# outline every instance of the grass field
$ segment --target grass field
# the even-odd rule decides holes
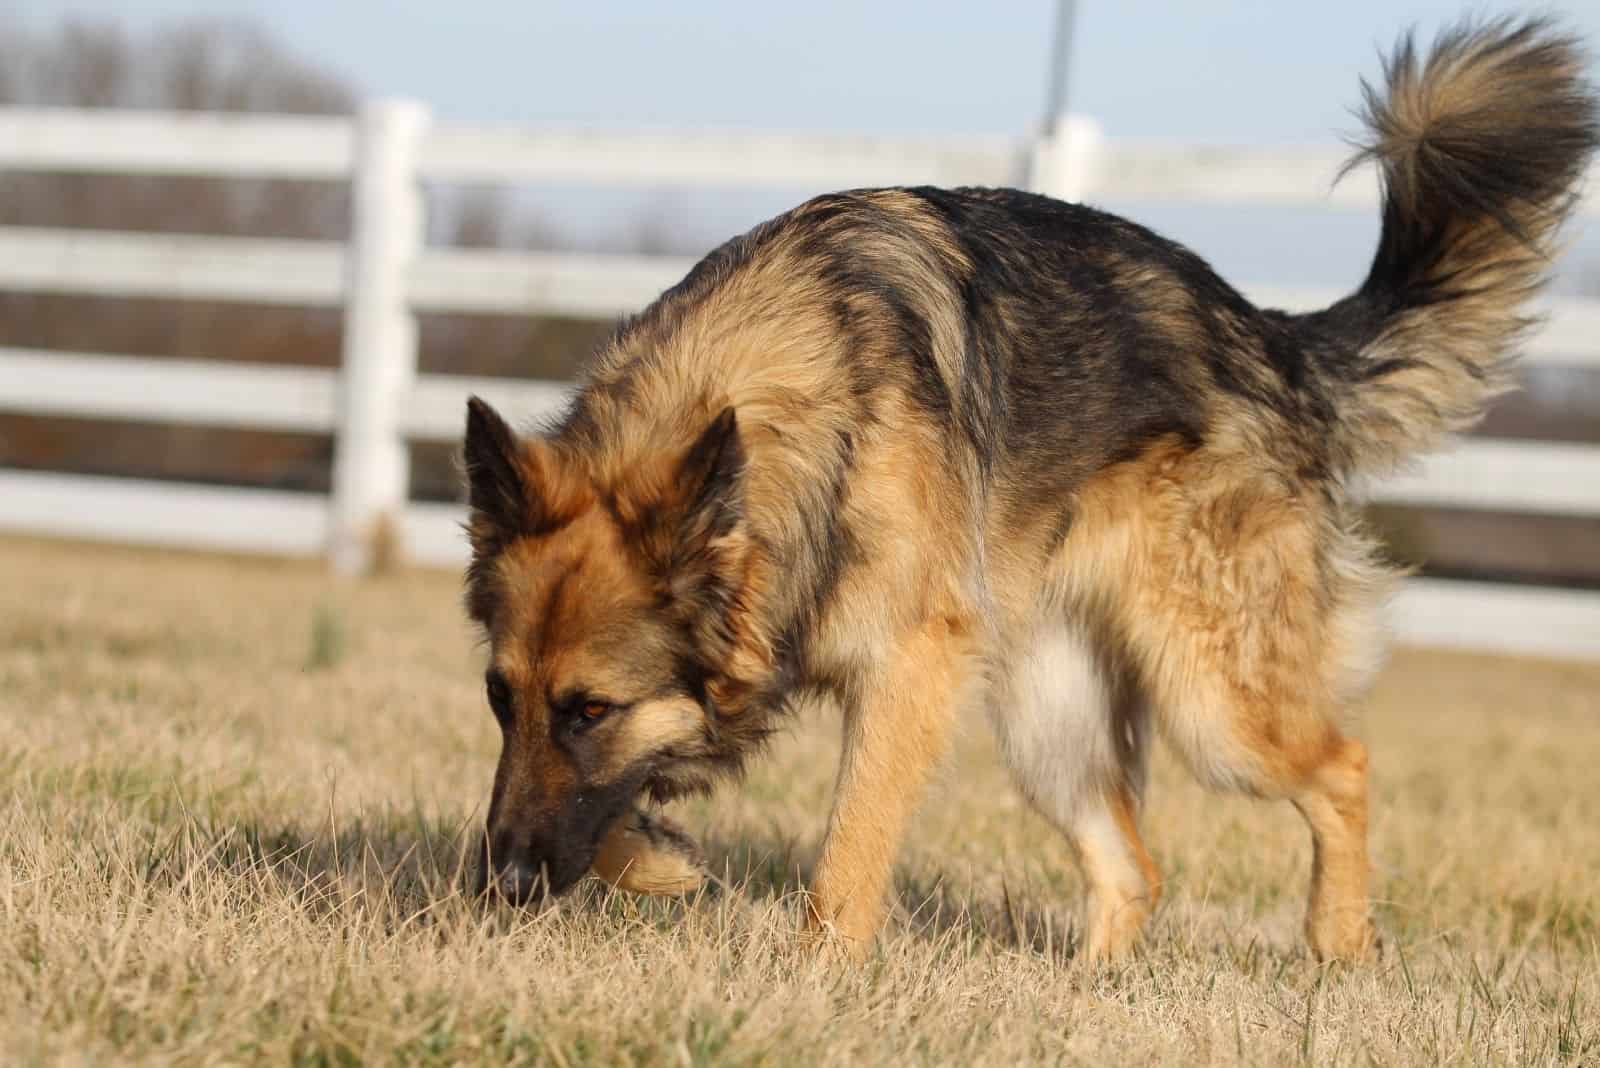
[[[828,805],[836,741],[826,714],[804,718],[742,786],[679,813],[706,843],[722,882],[688,903],[637,900],[593,885],[542,915],[480,910],[455,889],[466,840],[481,820],[499,739],[479,694],[480,653],[462,618],[455,576],[427,573],[335,585],[314,565],[5,540],[0,557],[0,1064],[67,1063],[743,1063],[1600,1063],[1600,668],[1414,652],[1398,654],[1358,723],[1374,752],[1373,850],[1386,952],[1379,964],[1354,970],[1315,965],[1297,938],[1310,851],[1291,808],[1213,797],[1159,760],[1147,815],[1148,839],[1168,882],[1148,946],[1127,966],[1095,972],[1072,961],[1080,883],[1064,845],[1011,791],[980,724],[971,724],[904,851],[896,878],[901,907],[871,960],[856,969],[820,959],[796,943],[797,895]]]

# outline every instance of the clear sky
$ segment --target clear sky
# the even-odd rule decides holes
[[[33,23],[72,13],[116,16],[136,27],[192,14],[252,16],[288,43],[373,92],[418,96],[453,118],[726,124],[872,132],[1024,132],[1037,120],[1043,96],[1052,0],[897,0],[766,3],[749,0],[691,0],[567,3],[492,0],[12,0],[7,6]],[[1433,28],[1465,11],[1521,10],[1430,0],[1343,0],[1334,4],[1259,0],[1080,0],[1071,89],[1074,107],[1099,117],[1111,135],[1242,141],[1324,140],[1335,129],[1348,129],[1356,76],[1376,70],[1375,51],[1411,23]],[[1567,0],[1542,6],[1600,42],[1600,1]]]
[[[563,120],[624,124],[690,124],[885,133],[1024,133],[1035,127],[1043,106],[1052,0],[901,0],[764,3],[751,0],[691,0],[566,3],[490,0],[9,0],[10,12],[39,27],[67,14],[115,16],[135,29],[191,14],[248,16],[273,30],[285,44],[369,92],[420,97],[441,117],[484,120]],[[1072,108],[1098,118],[1109,136],[1242,143],[1325,143],[1352,131],[1358,76],[1376,73],[1378,52],[1407,24],[1430,30],[1465,12],[1527,11],[1527,5],[1469,5],[1438,0],[1343,0],[1337,3],[1253,0],[1079,0],[1069,92]],[[1343,213],[1113,203],[1108,204],[1195,245],[1225,272],[1309,283],[1353,282],[1372,240],[1376,221]],[[655,201],[655,210],[698,219],[709,234],[739,229],[787,205],[759,196],[706,202]],[[605,197],[553,202],[553,210],[584,216],[574,228],[604,228],[606,215],[638,216],[639,205]],[[1565,0],[1537,8],[1557,14],[1600,47],[1600,0]],[[1588,232],[1578,251],[1579,269],[1600,279],[1600,236]]]

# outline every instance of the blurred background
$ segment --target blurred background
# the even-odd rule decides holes
[[[988,5],[947,2],[752,4],[721,0],[583,5],[480,0],[331,3],[320,0],[12,0],[0,14],[0,103],[38,128],[39,108],[352,116],[366,100],[400,97],[426,106],[433,124],[541,130],[677,130],[843,137],[859,149],[884,139],[884,181],[897,181],[892,145],[907,140],[1016,153],[1009,181],[1030,181],[1029,147],[1066,111],[1089,119],[1102,146],[1177,146],[1203,164],[1209,150],[1331,161],[1357,128],[1358,78],[1378,75],[1378,53],[1413,23],[1426,35],[1464,12],[1458,3],[1347,0],[1344,4],[1029,2]],[[605,184],[561,177],[488,183],[431,179],[423,184],[428,249],[533,251],[584,257],[693,257],[830,184],[802,177],[747,185],[649,179],[651,146],[639,141],[640,180]],[[346,313],[341,307],[262,303],[6,280],[0,264],[0,349],[31,354],[32,362],[0,364],[0,378],[38,372],[40,353],[92,353],[336,369],[344,356]],[[0,227],[345,242],[352,225],[349,185],[316,179],[53,170],[0,143]],[[334,481],[334,434],[216,422],[95,417],[13,403],[0,407],[0,468],[326,494]],[[1087,182],[1083,198],[1189,244],[1235,284],[1337,292],[1358,284],[1377,235],[1377,212],[1358,195],[1327,199],[1333,172],[1320,164],[1305,171],[1305,196],[1123,196],[1116,181]],[[1373,514],[1396,556],[1440,576],[1584,590],[1600,587],[1600,517],[1581,503],[1489,506],[1467,494],[1378,505]],[[1582,314],[1566,323],[1567,351],[1526,369],[1522,391],[1500,402],[1478,434],[1493,441],[1600,445],[1600,336],[1585,335],[1600,297],[1600,217],[1578,217],[1553,291]],[[611,327],[612,315],[423,310],[415,316],[417,369],[421,374],[566,379]],[[436,437],[409,443],[409,496],[424,503],[457,499],[452,443]],[[1600,4],[1573,1],[1541,6],[1600,43]],[[1600,483],[1593,457],[1545,476]]]

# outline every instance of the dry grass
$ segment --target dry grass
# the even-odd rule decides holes
[[[1169,883],[1149,946],[1132,965],[1095,974],[1071,961],[1080,884],[1061,841],[1017,801],[976,725],[928,805],[898,869],[902,910],[874,958],[858,970],[827,964],[795,944],[797,872],[812,852],[831,785],[833,745],[827,722],[802,722],[742,788],[682,814],[703,835],[727,879],[688,904],[636,900],[592,887],[545,915],[482,912],[454,890],[465,834],[480,818],[498,742],[476,682],[479,660],[448,574],[403,575],[368,584],[334,585],[312,566],[4,540],[0,561],[0,1063],[303,1063],[1197,1063],[1597,1063],[1600,1047],[1600,668],[1411,653],[1399,656],[1363,717],[1377,771],[1373,844],[1388,952],[1380,964],[1356,971],[1315,966],[1296,938],[1310,849],[1290,809],[1208,796],[1162,762],[1148,813],[1149,840]]]

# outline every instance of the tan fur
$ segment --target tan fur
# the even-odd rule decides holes
[[[621,887],[678,894],[702,878],[692,845],[636,807],[703,790],[739,767],[802,697],[841,705],[844,733],[835,797],[810,892],[806,922],[861,955],[885,915],[898,843],[956,721],[984,708],[1020,790],[1069,840],[1088,882],[1084,959],[1116,959],[1135,945],[1160,897],[1160,875],[1137,826],[1149,739],[1157,731],[1206,785],[1294,803],[1312,832],[1314,859],[1306,937],[1322,957],[1362,957],[1376,944],[1368,914],[1367,753],[1340,725],[1381,661],[1380,607],[1390,579],[1358,524],[1344,479],[1426,445],[1473,414],[1495,389],[1588,139],[1589,100],[1567,67],[1570,46],[1533,25],[1449,35],[1419,72],[1403,50],[1372,121],[1389,193],[1383,243],[1364,289],[1330,310],[1299,317],[1253,309],[1187,251],[1103,214],[1002,190],[866,190],[818,198],[726,245],[616,334],[591,367],[570,413],[544,439],[522,442],[480,402],[470,407],[467,456],[474,508],[468,606],[490,635],[492,698],[507,734],[490,813],[490,836],[522,854],[497,874],[522,895],[539,863],[559,892],[589,868]],[[1482,147],[1539,121],[1532,97],[1562,104],[1549,128],[1571,143],[1525,165],[1489,166]],[[1485,209],[1470,180],[1526,192]],[[1506,125],[1491,87],[1505,85],[1523,123]]]
[[[1137,659],[1161,730],[1201,777],[1215,786],[1297,800],[1317,834],[1319,873],[1313,897],[1315,944],[1326,953],[1356,952],[1367,937],[1355,920],[1354,833],[1340,833],[1318,788],[1342,751],[1336,713],[1370,673],[1379,582],[1326,505],[1257,455],[1164,442],[1096,477],[1077,494],[1072,531],[1046,558],[1052,521],[1044,514],[990,531],[986,598],[975,600],[971,502],[918,412],[892,393],[880,404],[876,433],[857,432],[855,473],[837,507],[863,531],[862,565],[842,575],[812,649],[820,671],[844,673],[871,664],[859,714],[848,718],[835,803],[812,887],[811,923],[840,935],[859,954],[881,921],[896,845],[957,715],[982,693],[982,650],[1045,613],[1065,612],[1111,632]],[[637,427],[598,457],[585,457],[587,487],[560,491],[576,515],[562,530],[504,555],[497,572],[508,603],[522,604],[495,625],[506,674],[525,678],[516,650],[535,646],[547,687],[569,677],[626,691],[625,669],[590,641],[594,619],[647,595],[614,524],[593,501],[610,491],[622,518],[672,497],[671,458],[718,405],[735,404],[749,428],[748,510],[752,522],[732,560],[742,586],[729,622],[735,640],[724,672],[712,684],[721,706],[738,716],[742,686],[769,666],[775,637],[762,629],[791,587],[756,546],[784,540],[792,500],[822,478],[832,458],[823,443],[844,410],[829,364],[863,354],[840,351],[825,318],[809,313],[803,291],[772,318],[702,314],[650,342],[680,356],[637,378],[614,417]],[[1137,832],[1137,793],[1113,787],[1104,811],[1120,842],[1070,833],[1094,890],[1086,947],[1091,958],[1114,957],[1131,947],[1158,897],[1159,876]],[[605,768],[620,769],[652,746],[671,746],[698,729],[698,710],[680,703],[642,703],[609,740]],[[596,873],[638,889],[679,886],[678,861],[624,830],[607,840]],[[718,299],[755,301],[758,279],[736,279]],[[547,616],[537,616],[553,575],[574,572]],[[1214,438],[1244,447],[1253,435],[1221,425]],[[687,378],[702,350],[718,358],[704,365],[705,386]],[[1316,577],[1331,570],[1342,575],[1332,599]]]
[[[699,707],[680,697],[640,701],[617,727],[615,734],[610,740],[599,768],[600,775],[609,777],[619,775],[628,767],[654,749],[691,744],[701,727],[702,715]]]
[[[954,617],[927,620],[901,639],[891,665],[865,700],[869,714],[851,716],[847,724],[836,795],[814,881],[808,911],[809,924],[843,938],[850,953],[860,957],[881,924],[892,865],[902,836],[930,772],[944,754],[961,693],[971,685],[971,634],[965,622]]]
[[[1369,567],[1355,571],[1315,498],[1253,459],[1165,444],[1091,482],[1080,496],[1081,520],[1059,553],[1060,596],[1106,618],[1139,660],[1152,687],[1152,705],[1164,735],[1199,778],[1217,787],[1296,801],[1312,830],[1319,859],[1312,892],[1313,947],[1334,957],[1360,954],[1371,942],[1365,919],[1365,759],[1355,741],[1342,738],[1337,724],[1344,702],[1363,685],[1377,656],[1376,610],[1383,580]],[[1340,598],[1330,602],[1316,578],[1330,566],[1346,569]],[[1126,944],[1116,932],[1096,930],[1090,944]]]
[[[682,831],[664,818],[635,810],[608,833],[593,863],[593,874],[622,890],[649,895],[680,896],[692,893],[703,885],[706,878],[703,859],[699,851]]]
[[[1137,795],[1126,786],[1107,789],[1098,810],[1079,823],[1069,837],[1089,887],[1086,933],[1083,950],[1089,962],[1112,961],[1125,957],[1138,940],[1160,897],[1160,875],[1142,840],[1137,827]]]

